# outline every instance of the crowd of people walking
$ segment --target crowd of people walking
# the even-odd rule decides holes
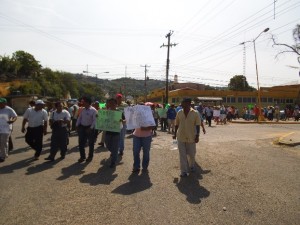
[[[124,103],[122,94],[117,94],[115,98],[107,99],[105,107],[101,108],[98,101],[92,102],[91,98],[87,97],[83,97],[78,101],[70,101],[66,104],[63,102],[56,102],[53,107],[47,111],[43,100],[31,101],[23,116],[21,131],[25,134],[25,142],[35,151],[33,159],[38,161],[43,149],[43,137],[47,134],[49,126],[51,130],[50,149],[50,154],[44,159],[51,162],[54,161],[58,151],[60,151],[60,161],[66,157],[69,141],[69,136],[72,132],[78,136],[78,142],[79,156],[78,163],[89,162],[93,160],[95,147],[99,133],[101,133],[101,138],[98,144],[101,147],[106,147],[110,152],[110,168],[116,167],[118,159],[124,154],[125,147],[124,143],[126,132],[133,136],[133,161],[132,172],[137,173],[142,169],[143,172],[148,172],[150,157],[151,144],[154,137],[158,135],[157,131],[166,132],[171,135],[177,142],[179,153],[181,177],[184,177],[195,170],[195,163],[196,145],[199,141],[200,127],[205,135],[206,131],[205,124],[211,128],[213,120],[216,125],[221,125],[234,119],[239,118],[239,113],[238,109],[232,106],[214,106],[198,104],[196,107],[194,102],[189,98],[184,98],[180,105],[170,104],[171,105],[150,103],[154,124],[137,127],[132,130],[128,130],[124,110],[128,107],[132,106],[129,102]],[[8,155],[9,146],[12,129],[12,125],[17,119],[17,115],[11,107],[7,106],[7,102],[5,98],[0,98],[0,162],[4,162]],[[120,125],[118,130],[99,130],[96,125],[99,114],[99,110],[115,111],[119,111],[120,118],[117,119]],[[278,106],[274,106],[260,112],[269,120],[280,120],[280,111]],[[253,119],[257,121],[259,114],[259,110],[256,105],[252,108],[245,107],[242,112],[242,117],[247,120]],[[299,120],[299,107],[296,105],[292,110],[292,114],[295,118],[295,120]],[[286,107],[286,115],[291,114],[291,109]],[[140,159],[141,151],[143,152],[142,160]],[[86,148],[88,148],[88,153],[86,153]]]

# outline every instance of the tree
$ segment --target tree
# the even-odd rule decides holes
[[[293,30],[293,36],[295,43],[294,45],[291,45],[283,43],[278,43],[275,36],[273,35],[272,34],[273,47],[283,47],[281,48],[280,48],[279,52],[275,57],[277,58],[280,54],[287,53],[293,53],[297,55],[298,55],[298,61],[300,64],[300,24],[297,24],[295,28]]]
[[[17,52],[13,53],[12,60],[15,61],[18,66],[16,67],[17,71],[17,72],[21,77],[28,78],[32,76],[33,75],[38,75],[40,71],[41,67],[41,66],[37,60],[35,60],[34,56],[24,51],[15,51]]]
[[[245,76],[241,75],[236,75],[230,79],[230,83],[228,85],[229,90],[238,91],[252,91],[256,89],[250,86],[249,85]]]

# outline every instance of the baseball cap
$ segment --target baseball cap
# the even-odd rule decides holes
[[[121,97],[122,99],[123,95],[119,93],[116,95],[116,98]]]
[[[0,98],[0,103],[7,103],[7,100],[4,98]]]
[[[40,104],[44,105],[45,103],[44,104],[43,100],[39,100],[41,99],[35,101],[36,106],[37,105]]]

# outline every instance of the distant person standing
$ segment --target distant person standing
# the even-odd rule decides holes
[[[15,111],[10,107],[6,105],[8,101],[4,98],[0,98],[0,163],[5,161],[5,158],[9,157],[8,156],[9,137],[10,137],[12,130],[12,125],[17,119],[17,115]]]
[[[114,168],[116,165],[117,160],[118,156],[118,152],[120,140],[121,136],[120,135],[125,119],[124,113],[123,112],[119,120],[120,124],[120,130],[119,132],[111,131],[106,131],[105,138],[105,144],[107,148],[110,152],[111,153],[110,158],[111,159],[110,168]],[[111,110],[118,111],[117,108],[117,100],[113,98],[106,100],[106,106],[107,110]]]
[[[124,141],[126,133],[127,128],[126,124],[126,120],[124,120],[123,123],[123,128],[121,129],[119,143],[119,155],[121,155],[122,157],[124,150],[125,146],[124,145]],[[124,108],[129,106],[128,105],[128,104],[122,101],[123,95],[119,93],[119,94],[116,95],[117,106],[117,110],[122,112],[123,114],[124,112]]]
[[[35,150],[34,159],[38,160],[42,150],[43,144],[43,135],[47,135],[48,115],[47,111],[43,108],[45,104],[42,100],[36,100],[35,102],[35,106],[27,109],[24,114],[23,117],[22,127],[21,129],[22,133],[25,133],[25,126],[28,121],[28,125],[27,130],[25,136],[25,140],[28,145],[33,149]]]
[[[78,160],[79,163],[83,162],[86,160],[88,162],[92,161],[94,153],[94,137],[95,139],[94,131],[96,123],[96,120],[97,110],[93,107],[91,105],[92,102],[90,98],[86,97],[83,97],[81,101],[83,108],[79,115],[78,119],[77,120],[76,126],[78,133],[80,157]],[[89,150],[88,158],[86,158],[85,147],[85,146],[88,140]]]
[[[160,117],[161,131],[166,131],[168,124],[167,124],[168,122],[167,117],[167,113],[168,109],[166,108],[166,104],[163,104],[163,108],[162,108]]]
[[[172,103],[167,111],[168,128],[168,133],[172,133],[170,132],[174,133],[175,124],[175,120],[176,116],[177,113],[175,109],[175,105]]]
[[[68,128],[70,125],[70,121],[71,119],[70,114],[67,110],[63,109],[63,104],[60,102],[56,102],[55,105],[56,110],[51,113],[50,116],[49,123],[52,130],[50,149],[50,154],[45,160],[53,161],[55,160],[55,156],[58,150],[59,148],[61,152],[61,156],[60,159],[64,159],[67,151],[68,139]]]
[[[207,106],[207,108],[206,106],[204,110],[206,119],[207,123],[208,121],[208,126],[211,127],[211,122],[213,114],[213,108],[212,110],[211,106]]]
[[[198,112],[191,107],[191,99],[187,98],[182,101],[183,110],[179,111],[177,114],[175,122],[175,133],[173,139],[178,139],[178,144],[180,163],[181,177],[186,177],[191,170],[191,172],[195,171],[195,163],[196,145],[199,141],[200,127],[201,121]]]

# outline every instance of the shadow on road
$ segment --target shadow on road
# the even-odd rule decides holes
[[[34,159],[32,158],[28,158],[30,159],[25,159],[12,164],[6,166],[0,167],[0,174],[4,174],[13,173],[15,170],[22,169],[25,167],[27,167],[31,165],[34,161]]]
[[[150,178],[148,173],[142,173],[139,175],[135,173],[133,173],[128,177],[129,182],[126,183],[121,185],[112,191],[112,193],[120,194],[125,195],[129,195],[143,191],[150,188],[152,185]]]
[[[67,179],[72,176],[76,176],[80,175],[84,173],[84,168],[89,164],[87,163],[80,163],[76,162],[71,165],[67,167],[63,168],[62,169],[62,175],[56,179],[59,180],[63,180]]]
[[[88,183],[93,186],[101,184],[109,185],[118,175],[114,173],[116,169],[117,168],[111,168],[109,167],[110,163],[110,160],[108,159],[104,159],[99,163],[102,165],[97,172],[98,173],[91,173],[83,176],[78,180],[83,183]]]
[[[36,165],[28,168],[27,169],[26,175],[30,175],[45,171],[46,170],[53,168],[55,164],[56,164],[61,160],[57,160],[53,162],[47,161],[45,161],[41,164]]]
[[[173,182],[174,183],[175,183],[177,187],[180,192],[186,195],[186,199],[189,203],[194,204],[199,204],[201,203],[201,199],[204,198],[208,197],[210,194],[210,192],[202,186],[200,185],[199,180],[203,178],[201,174],[206,174],[210,172],[210,170],[202,170],[202,169],[196,162],[196,170],[193,174],[192,172],[188,177],[179,178],[181,179],[175,178]]]

